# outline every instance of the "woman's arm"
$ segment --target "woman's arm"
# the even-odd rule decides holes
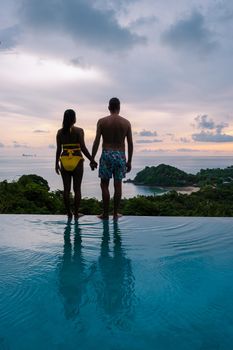
[[[57,145],[56,154],[55,169],[56,172],[59,176],[60,174],[60,168],[59,161],[61,153],[61,143],[59,135],[59,133],[57,133],[56,140]]]

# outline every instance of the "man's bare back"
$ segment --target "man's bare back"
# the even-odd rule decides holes
[[[122,117],[117,114],[113,114],[106,117],[102,118],[98,121],[97,128],[99,128],[101,133],[103,142],[102,143],[102,148],[105,149],[109,149],[116,150],[125,151],[125,137],[126,139],[128,133],[130,133],[131,129],[131,128],[130,124],[128,120]]]

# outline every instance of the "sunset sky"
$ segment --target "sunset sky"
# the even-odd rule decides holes
[[[135,149],[137,154],[212,155],[233,155],[233,2],[229,0],[207,0],[203,1],[171,0],[158,1],[154,0],[13,0],[1,1],[0,20],[0,154],[18,154],[27,153],[50,154],[54,153],[56,131],[61,125],[64,109],[73,108],[77,113],[77,125],[84,127],[87,146],[91,146],[95,133],[96,123],[99,118],[108,114],[108,100],[115,95],[121,100],[121,115],[127,117],[131,122],[134,134]]]

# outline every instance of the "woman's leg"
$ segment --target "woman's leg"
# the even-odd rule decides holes
[[[63,169],[61,170],[61,174],[63,182],[64,189],[63,194],[64,203],[68,217],[69,218],[71,219],[72,217],[72,213],[70,207],[70,199],[71,181],[71,173],[68,172]]]
[[[74,201],[75,213],[74,211],[75,218],[78,218],[79,214],[78,215],[80,205],[81,197],[81,186],[83,175],[83,160],[81,160],[76,168],[73,172],[73,187],[75,198],[74,196]]]

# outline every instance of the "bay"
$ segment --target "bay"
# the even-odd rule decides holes
[[[63,188],[61,176],[57,175],[54,170],[54,158],[52,157],[39,156],[35,157],[23,157],[25,156],[12,157],[0,156],[0,180],[15,181],[21,176],[25,174],[36,174],[43,177],[47,180],[52,191]],[[187,156],[156,156],[158,157],[137,155],[133,157],[132,171],[128,173],[126,179],[133,179],[138,171],[142,170],[146,166],[156,166],[163,163],[169,165],[174,166],[188,173],[196,174],[200,169],[213,168],[224,168],[233,164],[233,158],[228,156],[221,156],[211,157],[201,156],[197,157]],[[98,171],[92,171],[89,167],[89,163],[86,159],[84,169],[84,174],[82,186],[82,196],[91,198],[92,197],[99,199],[101,198],[101,192],[99,184]],[[128,198],[140,195],[158,195],[163,194],[166,190],[156,187],[138,186],[128,183],[123,185],[123,197]],[[113,187],[111,183],[110,190],[113,195]]]

